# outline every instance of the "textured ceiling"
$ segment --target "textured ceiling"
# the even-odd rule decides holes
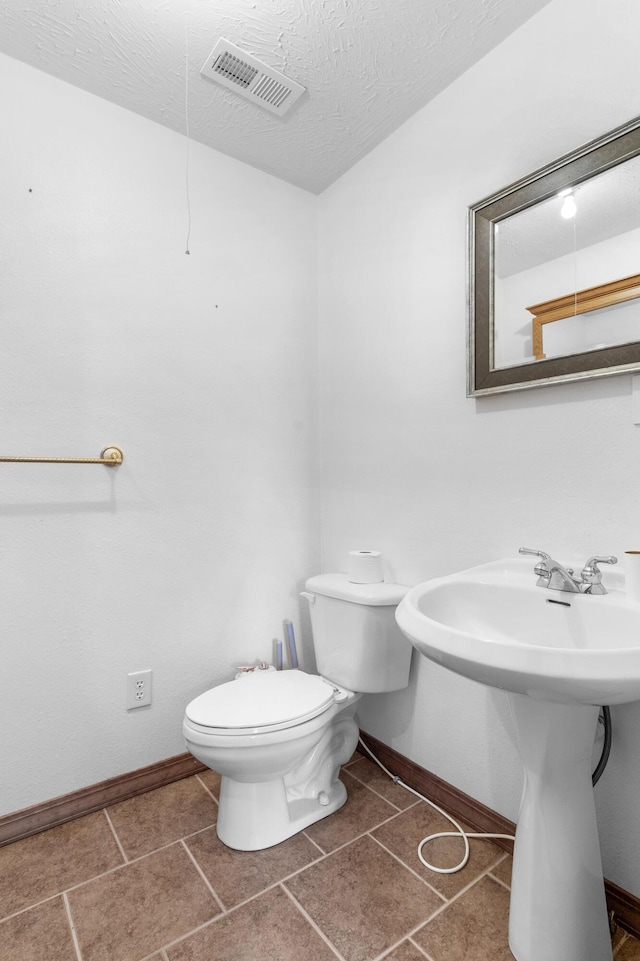
[[[312,192],[318,194],[456,78],[550,0],[0,0],[0,51],[181,133],[186,133],[187,106],[191,138]],[[220,36],[305,86],[307,92],[284,119],[199,76],[202,65]]]

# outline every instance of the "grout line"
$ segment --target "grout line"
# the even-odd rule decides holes
[[[165,952],[164,948],[160,949],[155,949],[149,954],[138,960],[141,961],[156,961],[159,954],[163,961],[168,961],[168,958]]]
[[[389,817],[382,821],[376,823],[365,830],[327,852],[324,852],[325,856],[329,856],[336,853],[355,841],[368,836],[371,831],[377,830],[391,821],[399,817],[404,811],[394,811]],[[320,847],[317,843],[316,846]]]
[[[505,888],[509,893],[511,890],[511,886],[498,877],[492,873],[493,869],[498,865],[493,865],[486,873],[487,876],[491,877],[491,879],[501,886]]]
[[[340,961],[345,961],[343,956],[332,943],[317,924],[291,892],[283,884],[279,884],[281,888],[290,899],[294,905],[313,929],[323,941],[332,951]]]
[[[322,855],[327,855],[327,852],[323,850],[323,848],[305,831],[300,832],[320,851]]]
[[[144,854],[123,864],[118,865],[105,871],[100,874],[90,877],[71,886],[65,890],[69,892],[94,882],[102,878],[122,870],[166,849],[179,843],[179,839],[169,843],[158,848],[153,851]]]
[[[177,840],[185,841],[189,839],[197,837],[199,835],[212,830],[215,826],[215,822],[212,823],[202,828],[183,836]]]
[[[200,777],[197,773],[195,776],[201,785],[217,806],[219,806],[219,802],[212,792],[206,784]]]
[[[629,935],[625,933],[613,951],[613,958],[615,959],[620,953],[623,946],[627,941],[629,937]]]
[[[71,933],[72,938],[78,961],[83,961],[80,947],[68,899],[67,894],[63,893],[62,897]]]
[[[54,894],[46,897],[37,902],[31,903],[24,907],[20,908],[20,909],[0,918],[0,923],[10,920],[32,909],[40,906],[54,900],[62,895],[63,892],[58,891]]]
[[[70,892],[101,879],[142,861],[173,846],[180,844],[183,839],[177,839],[129,861],[125,864],[118,865],[105,871],[100,874],[93,876],[70,886],[66,891]]]
[[[371,835],[369,835],[373,841],[377,844],[407,870],[409,871],[443,901],[447,903],[449,899],[434,887],[419,873],[380,841]]]
[[[427,961],[433,961],[432,957],[415,941],[414,942],[413,937],[409,937],[407,940],[422,954],[427,958]]]
[[[439,909],[428,918],[412,928],[409,932],[404,934],[398,941],[375,957],[372,961],[381,961],[388,956],[400,945],[406,941],[408,941],[413,945],[424,955],[426,954],[413,940],[413,936],[430,922],[435,915],[441,913],[441,909]],[[431,957],[427,955],[428,961],[432,961]]]
[[[414,796],[414,800],[410,804],[403,808],[400,807],[394,802],[371,786],[371,784],[363,780],[356,774],[351,771],[347,771],[350,777],[356,780],[374,794],[401,812],[406,811],[420,803],[420,799]],[[386,779],[384,783],[393,784],[392,780]]]
[[[372,959],[372,961],[383,961],[391,956],[395,950],[405,943],[409,943],[418,950],[421,956],[426,957],[428,961],[433,961],[419,946],[410,936],[404,934],[401,938]],[[415,929],[413,929],[411,933],[415,933]]]
[[[219,915],[203,923],[169,942],[161,949],[164,954],[166,954],[167,950],[185,941],[189,938],[212,925],[226,916],[227,915]]]
[[[476,877],[452,896],[442,907],[438,908],[425,924],[431,922],[435,917],[443,912],[448,907],[457,901],[479,882],[488,875],[488,869]]]
[[[65,889],[57,890],[52,894],[30,903],[7,915],[0,917],[0,921],[8,920],[64,894],[121,870],[127,866],[132,865],[181,842],[182,838],[175,839],[150,851],[131,859],[127,857],[106,809],[102,809],[124,862],[99,873],[83,879]],[[216,822],[188,835],[184,838],[194,837],[211,829]]]
[[[397,812],[402,813],[409,808],[401,808],[382,794],[380,793],[373,787],[350,772],[346,771],[349,777],[358,782],[375,796],[379,798],[392,807]],[[420,802],[417,797],[414,802],[407,807],[413,807],[415,802],[416,803]],[[389,779],[387,783],[391,784],[392,783]]]
[[[363,756],[357,750],[348,761],[340,766],[345,769],[351,766],[359,761]]]
[[[173,846],[182,843],[182,839],[178,839],[142,855],[125,863],[117,865],[99,874],[90,877],[71,885],[67,889],[58,890],[54,893],[38,901],[30,903],[16,911],[4,917],[0,918],[0,922],[11,919],[60,896],[65,896],[69,893],[94,882],[124,869]]]
[[[385,797],[369,784],[365,782],[352,773],[345,771],[350,777],[359,783],[374,795],[383,800],[397,811],[400,812],[405,809],[401,808],[392,801]]]
[[[510,892],[511,890],[510,886],[491,873],[493,869],[503,862],[509,855],[505,852],[502,857],[499,858],[485,869],[478,877],[477,880],[479,880],[483,877],[490,877],[492,881],[503,887],[506,890]]]
[[[234,912],[238,909],[250,903],[258,898],[263,894],[283,884],[306,870],[310,867],[318,864],[330,856],[322,852],[321,856],[307,863],[307,864],[285,876],[271,883],[261,890],[237,903],[225,910],[225,914],[230,914]]]
[[[228,913],[222,901],[217,894],[204,873],[200,867],[192,853],[183,839],[180,842],[210,892],[218,905],[222,913]]]
[[[112,833],[125,863],[129,863],[129,859],[121,843],[111,819],[106,808],[103,811],[103,812],[107,820]]]

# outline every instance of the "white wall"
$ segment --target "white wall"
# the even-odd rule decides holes
[[[562,558],[584,560],[592,553],[621,553],[640,542],[640,428],[631,423],[629,376],[474,399],[465,399],[465,272],[466,208],[494,191],[640,113],[636,55],[640,8],[633,0],[556,0],[425,108],[320,197],[320,344],[323,570],[344,569],[346,550],[382,549],[398,582],[412,584],[494,558],[514,555],[520,545],[545,549]],[[368,698],[360,713],[363,727],[417,762],[511,818],[516,818],[521,788],[521,768],[505,696],[455,676],[423,659],[415,662],[411,689],[388,697]],[[640,704],[613,709],[614,742],[610,763],[596,790],[606,876],[640,895]]]
[[[190,151],[191,255],[186,257],[185,138],[5,57],[0,57],[2,151],[0,162],[1,455],[98,456],[106,444],[119,444],[126,454],[123,467],[0,464],[0,593],[2,604],[0,695],[0,814],[17,809],[184,751],[181,725],[185,704],[209,685],[230,678],[233,664],[269,655],[287,617],[299,628],[299,590],[305,577],[317,571],[317,496],[313,476],[316,326],[316,198],[194,143]],[[144,667],[154,671],[154,704],[129,714],[125,710],[125,674]]]

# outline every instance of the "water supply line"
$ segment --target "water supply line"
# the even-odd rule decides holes
[[[456,830],[435,833],[423,838],[417,849],[418,858],[425,867],[435,873],[442,874],[452,874],[464,869],[470,857],[470,850],[469,839],[492,839],[515,840],[514,835],[486,833],[474,833],[466,832],[454,818],[433,802],[403,782],[401,778],[391,773],[374,754],[359,735],[358,740],[360,745],[372,759],[392,781],[426,803],[434,810],[450,822]],[[461,839],[464,845],[464,854],[459,863],[449,868],[440,868],[427,861],[422,852],[423,847],[430,842],[443,837],[455,837]],[[611,716],[609,707],[603,706],[599,720],[604,726],[604,743],[600,758],[592,776],[592,786],[596,784],[605,769],[610,753],[612,738]]]
[[[599,723],[602,723],[604,727],[604,740],[601,755],[597,765],[592,774],[592,785],[595,786],[605,769],[609,758],[612,740],[612,729],[610,708],[607,706],[603,706],[599,718]]]

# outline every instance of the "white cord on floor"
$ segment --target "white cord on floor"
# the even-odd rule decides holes
[[[503,834],[473,833],[465,832],[461,825],[456,822],[454,818],[431,801],[404,783],[399,777],[394,775],[384,766],[359,736],[359,743],[374,761],[392,781],[425,802],[433,809],[444,817],[457,829],[452,832],[438,832],[424,838],[420,843],[417,850],[418,857],[422,864],[433,872],[441,874],[450,874],[455,873],[463,869],[469,860],[470,853],[469,838],[476,838],[514,840],[514,836]],[[439,868],[427,861],[422,854],[422,849],[424,845],[440,837],[456,837],[462,839],[464,846],[464,854],[462,860],[456,865],[450,868]]]

